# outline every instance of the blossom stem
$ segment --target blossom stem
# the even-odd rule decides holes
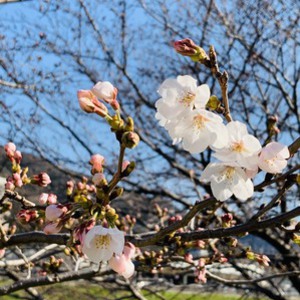
[[[215,50],[213,46],[210,46],[209,54],[210,62],[210,69],[212,73],[217,79],[219,83],[221,89],[222,95],[222,99],[224,107],[225,108],[224,115],[227,121],[230,122],[232,121],[232,117],[231,117],[229,104],[228,95],[228,74],[225,70],[223,73],[220,72],[217,60],[217,56]]]
[[[111,181],[108,186],[108,190],[107,194],[109,194],[114,188],[118,183],[121,177],[122,170],[122,166],[125,153],[126,146],[125,148],[122,144],[121,142],[120,147],[120,149],[118,162],[118,166],[117,171],[114,175]]]

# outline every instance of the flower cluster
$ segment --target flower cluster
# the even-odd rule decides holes
[[[22,154],[16,147],[14,143],[10,142],[3,146],[7,157],[10,161],[12,165],[12,175],[7,177],[5,187],[5,189],[13,191],[16,188],[20,188],[24,185],[29,184],[35,184],[40,186],[45,187],[51,183],[51,180],[48,174],[44,172],[40,173],[41,174],[34,175],[30,178],[27,176],[28,168],[21,168]]]
[[[245,200],[252,196],[254,191],[253,183],[251,179],[257,174],[259,168],[269,173],[279,173],[287,164],[286,160],[290,156],[288,148],[286,146],[276,142],[272,142],[262,148],[259,140],[252,135],[248,133],[246,125],[238,121],[232,121],[225,126],[221,117],[214,112],[206,109],[210,96],[210,88],[205,84],[198,86],[196,80],[190,76],[186,75],[184,76],[179,76],[175,79],[168,79],[163,82],[158,91],[161,97],[156,103],[157,111],[156,117],[159,121],[161,125],[165,127],[175,143],[182,141],[183,148],[193,154],[201,153],[209,147],[214,151],[213,155],[218,161],[210,163],[204,170],[200,179],[204,182],[210,182],[213,194],[216,199],[220,201],[224,201],[233,195],[241,200]]]

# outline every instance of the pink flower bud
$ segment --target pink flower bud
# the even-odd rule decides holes
[[[22,159],[22,155],[20,151],[16,151],[14,154],[14,158],[17,164],[21,164],[20,163]]]
[[[106,117],[108,112],[108,110],[106,106],[102,103],[98,101],[98,103],[95,108],[94,111],[97,114],[102,117]]]
[[[225,214],[221,217],[222,221],[222,222],[226,222],[227,223],[232,221],[233,219],[233,215],[231,213],[227,213]]]
[[[74,182],[70,180],[69,181],[68,180],[66,185],[67,187],[67,192],[66,190],[67,195],[71,195],[73,192],[74,186]]]
[[[109,261],[109,266],[116,272],[120,275],[124,276],[123,277],[128,279],[129,278],[134,274],[135,267],[131,260],[126,259],[124,256],[125,255],[118,256],[120,255],[114,255]]]
[[[8,190],[13,191],[15,188],[14,182],[13,178],[9,176],[9,177],[6,178],[5,189]]]
[[[45,205],[47,202],[48,198],[48,194],[46,193],[42,193],[39,197],[38,202],[40,203],[38,204]]]
[[[48,223],[44,228],[44,230],[43,230],[45,234],[54,234],[59,233],[62,228],[63,227],[58,225],[60,224],[56,223]]]
[[[122,166],[122,172],[124,172],[130,163],[130,161],[126,160],[127,161],[123,161]]]
[[[175,41],[173,45],[174,45],[174,49],[180,54],[184,56],[193,56],[197,54],[199,50],[199,47],[190,39],[186,38],[186,39]]]
[[[6,153],[7,157],[11,158],[9,159],[13,158],[15,151],[16,151],[16,147],[14,143],[8,142],[10,143],[7,143],[4,147],[4,149]]]
[[[5,249],[0,249],[0,259],[4,257],[5,253]]]
[[[136,248],[132,243],[129,242],[128,241],[124,247],[123,253],[124,255],[127,259],[131,259],[134,258],[135,254]]]
[[[51,221],[55,221],[59,218],[63,216],[68,210],[65,206],[59,204],[57,205],[50,205],[46,208],[45,212],[45,216],[47,220]]]
[[[14,173],[13,175],[14,185],[17,187],[21,187],[23,186],[23,182],[19,173]]]
[[[34,175],[32,179],[32,183],[36,184],[40,186],[45,187],[49,184],[51,183],[51,182],[50,178],[48,174],[44,172],[41,173],[37,175]]]
[[[103,169],[103,165],[105,160],[104,157],[99,154],[95,154],[94,156],[93,154],[89,162],[92,166],[92,168],[91,173],[93,174],[98,173],[102,173]]]
[[[118,101],[117,100],[113,100],[110,104],[111,106],[115,111],[120,109],[120,105]]]
[[[23,224],[29,223],[30,222],[36,220],[39,216],[38,212],[35,210],[27,210],[23,209],[18,212],[16,216],[20,223],[21,222]]]
[[[48,200],[47,198],[48,204],[56,204],[57,202],[57,196],[54,194],[50,193],[48,196]]]
[[[82,190],[86,187],[85,186],[82,182],[78,182],[77,184],[77,188],[78,190]]]
[[[111,103],[112,101],[116,100],[118,90],[109,82],[107,81],[101,82],[101,81],[94,85],[94,87],[92,89],[93,94],[97,96],[98,98],[103,100],[107,102],[107,103]]]
[[[256,260],[260,265],[268,267],[266,266],[269,266],[270,259],[265,255],[257,255],[256,258]]]
[[[77,93],[79,104],[82,110],[88,113],[93,113],[96,107],[94,103],[96,101],[98,101],[93,93],[89,90],[79,90]]]
[[[107,184],[106,178],[105,177],[103,173],[96,173],[95,175],[94,173],[92,180],[94,184],[98,187],[102,187],[102,186]]]

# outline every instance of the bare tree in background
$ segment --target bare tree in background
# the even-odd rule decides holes
[[[167,77],[188,74],[209,85],[213,93],[221,98],[221,92],[217,79],[212,77],[209,69],[176,55],[170,41],[187,37],[191,38],[207,51],[212,44],[216,50],[221,70],[226,70],[229,75],[228,93],[232,116],[248,124],[248,128],[263,144],[270,139],[269,117],[277,115],[279,120],[276,125],[280,131],[274,138],[290,146],[299,136],[300,126],[299,103],[300,64],[297,55],[300,50],[300,32],[299,28],[300,4],[296,1],[239,1],[190,0],[186,1],[96,1],[77,0],[73,1],[42,1],[0,6],[0,22],[2,30],[0,37],[0,99],[1,121],[0,142],[14,140],[23,151],[29,151],[51,162],[56,168],[88,174],[87,162],[92,154],[100,152],[111,158],[109,162],[109,170],[115,165],[114,141],[109,138],[96,117],[79,113],[75,92],[80,87],[89,88],[99,80],[108,80],[118,87],[124,115],[135,115],[135,127],[143,142],[136,151],[128,154],[138,157],[136,175],[126,180],[125,188],[139,195],[147,209],[159,198],[171,203],[176,213],[183,215],[199,198],[199,194],[211,194],[210,187],[201,185],[199,179],[202,170],[211,161],[211,152],[193,156],[186,152],[179,146],[174,146],[166,131],[157,124],[154,104],[158,97],[157,88]],[[249,223],[254,215],[259,221],[286,214],[299,204],[299,188],[291,179],[299,169],[299,156],[296,149],[294,157],[289,162],[288,172],[279,178],[260,177],[256,184],[256,191],[262,192],[267,186],[266,192],[258,193],[250,200],[242,203],[235,198],[220,205],[216,203],[199,211],[197,226],[208,229],[221,227],[220,215],[232,213],[237,224]],[[299,264],[299,246],[294,244],[291,239],[293,232],[289,220],[269,228],[256,227],[250,228],[251,234],[268,243],[275,251],[274,261],[271,265],[270,274],[284,272],[294,288],[300,293]],[[222,284],[244,289],[250,287],[274,299],[286,299],[284,289],[276,279],[270,278],[267,285],[255,280],[256,274],[239,266],[238,262],[246,247],[239,245],[240,250],[233,254],[226,234],[214,244],[206,245],[210,253],[221,254],[244,276],[244,281],[227,280],[211,274],[209,278]],[[145,230],[154,229],[155,219],[140,224]],[[263,204],[267,207],[262,216],[256,214],[264,209]],[[84,274],[82,278],[92,277],[94,273]],[[65,280],[76,279],[73,274]],[[135,294],[134,286],[130,286],[132,293]],[[232,235],[249,231],[245,229]]]

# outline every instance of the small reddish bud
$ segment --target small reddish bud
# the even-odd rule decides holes
[[[20,164],[22,159],[22,155],[20,151],[16,151],[14,154],[14,158],[16,163],[19,164]]]
[[[93,174],[98,173],[102,173],[103,171],[103,165],[105,161],[104,157],[99,154],[95,154],[94,156],[93,154],[89,162],[92,166],[92,168],[91,173]]]
[[[36,220],[39,216],[38,212],[34,210],[27,210],[23,209],[25,210],[20,210],[17,214],[17,216],[16,216],[20,223],[25,224],[30,222]]]
[[[33,176],[31,180],[31,183],[36,184],[40,186],[45,187],[51,183],[51,182],[50,178],[48,174],[44,172],[39,173],[41,174],[35,175]]]

